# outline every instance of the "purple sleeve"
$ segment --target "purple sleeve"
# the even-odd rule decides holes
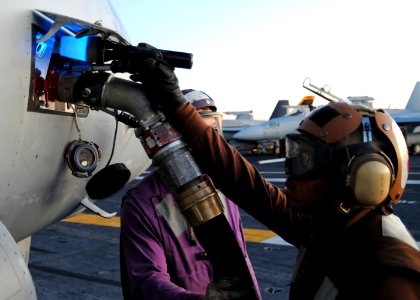
[[[144,206],[137,205],[137,201],[141,201],[143,199],[135,199],[128,194],[121,212],[121,243],[126,261],[129,281],[131,288],[133,299],[146,299],[150,300],[157,299],[200,299],[203,295],[187,291],[171,282],[167,267],[164,248],[160,241],[158,225],[154,224],[156,218],[152,218],[146,214],[154,213],[151,208],[149,212]]]

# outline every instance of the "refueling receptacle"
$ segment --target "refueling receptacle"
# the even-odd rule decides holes
[[[91,176],[93,171],[95,170],[99,161],[101,157],[101,152],[99,146],[94,143],[81,140],[74,140],[66,147],[65,154],[65,158],[68,166],[72,172],[73,175],[77,177],[84,178]]]

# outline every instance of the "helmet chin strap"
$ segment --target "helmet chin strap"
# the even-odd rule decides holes
[[[354,197],[351,187],[346,184],[345,179],[344,179],[337,184],[341,185],[335,189],[335,196],[332,200],[332,205],[337,213],[340,215],[346,215],[352,212],[356,209],[363,208],[374,208],[377,206],[365,206],[360,204]]]
[[[341,215],[345,215],[349,213],[353,210],[361,206],[359,205],[358,205],[357,201],[351,197],[352,193],[351,193],[349,188],[347,185],[343,185],[339,190],[338,195],[336,199],[335,198],[333,204],[334,206],[336,211]]]
[[[378,207],[382,207],[387,208],[383,211],[385,215],[388,207],[392,209],[390,205],[391,200],[387,198],[386,200],[379,204],[373,205],[363,205],[352,196],[353,194],[349,191],[350,187],[348,186],[343,186],[340,190],[338,195],[333,201],[333,205],[335,209],[339,214],[344,215],[348,214],[356,209],[363,208],[367,208],[374,209]]]

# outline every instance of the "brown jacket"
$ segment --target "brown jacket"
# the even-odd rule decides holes
[[[238,199],[237,204],[255,218],[300,250],[295,273],[293,277],[290,294],[290,299],[420,299],[420,254],[417,244],[397,217],[393,214],[385,215],[381,209],[362,209],[348,216],[344,220],[325,222],[318,216],[293,210],[288,206],[286,197],[282,189],[271,184],[260,175],[257,170],[210,127],[205,124],[192,106],[188,104],[178,109],[172,116],[172,122],[182,134],[184,139],[191,147],[193,155],[204,172],[210,176],[223,193],[231,199]]]

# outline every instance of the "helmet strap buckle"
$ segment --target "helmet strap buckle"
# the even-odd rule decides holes
[[[338,208],[340,213],[345,214],[347,214],[351,211],[351,207],[346,206],[344,203],[345,202],[342,202],[340,203]]]

